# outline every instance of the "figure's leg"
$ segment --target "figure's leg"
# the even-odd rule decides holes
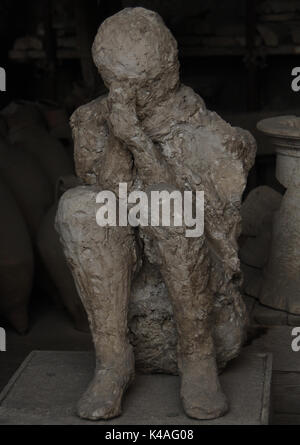
[[[96,222],[96,191],[90,187],[77,187],[66,192],[61,198],[56,218],[56,227],[60,234],[67,260],[71,268],[79,294],[87,312],[95,346],[96,356],[96,368],[94,378],[78,405],[78,412],[81,417],[94,420],[102,418],[106,419],[120,415],[122,397],[124,392],[134,376],[134,356],[127,337],[127,307],[130,294],[131,278],[135,265],[135,250],[133,234],[131,227],[99,227]]]
[[[213,296],[209,289],[210,263],[209,253],[205,243],[204,237],[196,238],[189,238],[185,236],[185,229],[181,227],[148,227],[145,231],[153,238],[161,260],[161,271],[169,291],[169,295],[171,299],[178,332],[178,365],[181,378],[181,396],[185,412],[191,417],[199,419],[211,419],[224,415],[228,409],[227,402],[219,383],[214,346],[212,335],[213,323],[211,316],[213,305]]]

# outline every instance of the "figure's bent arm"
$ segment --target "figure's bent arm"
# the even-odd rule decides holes
[[[175,184],[175,177],[160,152],[158,148],[144,132],[137,116],[135,105],[135,98],[121,87],[116,87],[111,89],[108,99],[108,104],[110,111],[110,122],[114,135],[123,142],[133,154],[135,165],[141,178],[145,184],[164,183]]]
[[[72,129],[74,144],[74,154],[76,174],[85,184],[96,184],[100,165],[104,155],[104,150],[108,134],[104,119],[101,110],[103,98],[99,98],[91,102],[78,108],[71,117],[70,122]]]

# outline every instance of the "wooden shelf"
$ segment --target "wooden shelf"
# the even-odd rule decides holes
[[[11,50],[9,53],[9,58],[12,60],[23,62],[30,60],[33,60],[46,59],[46,54],[44,50],[28,50],[24,51],[18,50]],[[61,60],[75,59],[79,59],[80,57],[77,50],[69,49],[59,49],[57,52],[57,58]]]
[[[196,46],[192,47],[192,46],[179,47],[179,55],[183,57],[203,57],[226,56],[245,56],[247,53],[247,47],[212,47],[208,48]],[[254,51],[257,51],[258,54],[267,55],[300,55],[300,45],[281,45],[277,47],[270,47],[262,46],[256,47]]]

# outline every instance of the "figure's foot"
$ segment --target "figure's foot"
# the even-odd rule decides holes
[[[119,416],[121,413],[122,398],[126,390],[134,378],[134,362],[132,359],[132,363],[117,367],[111,368],[102,368],[96,369],[94,378],[80,400],[77,407],[78,415],[82,418],[91,420],[108,419]]]
[[[184,409],[187,415],[190,417],[201,420],[205,420],[217,418],[223,416],[228,410],[228,404],[219,382],[216,365],[214,356],[210,358],[200,359],[195,360],[189,359],[188,360],[184,359],[182,367],[181,394]]]

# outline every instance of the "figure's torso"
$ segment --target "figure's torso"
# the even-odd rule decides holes
[[[191,88],[182,85],[176,93],[166,102],[160,104],[145,117],[141,123],[143,129],[149,138],[156,144],[170,167],[174,170],[178,186],[182,189],[198,190],[213,182],[221,199],[238,200],[245,186],[244,166],[238,155],[239,147],[243,142],[241,136],[236,129],[232,127],[215,113],[208,111],[203,101]],[[114,190],[120,182],[127,182],[130,188],[138,188],[142,186],[138,173],[134,167],[134,162],[129,150],[116,139],[109,129],[109,112],[107,106],[107,96],[102,96],[79,108],[72,117],[73,131],[75,143],[75,160],[77,173],[83,181],[89,184],[99,184],[102,188]],[[230,182],[232,176],[239,178],[237,182]],[[234,170],[235,176],[229,173]],[[225,178],[229,180],[224,182]]]

